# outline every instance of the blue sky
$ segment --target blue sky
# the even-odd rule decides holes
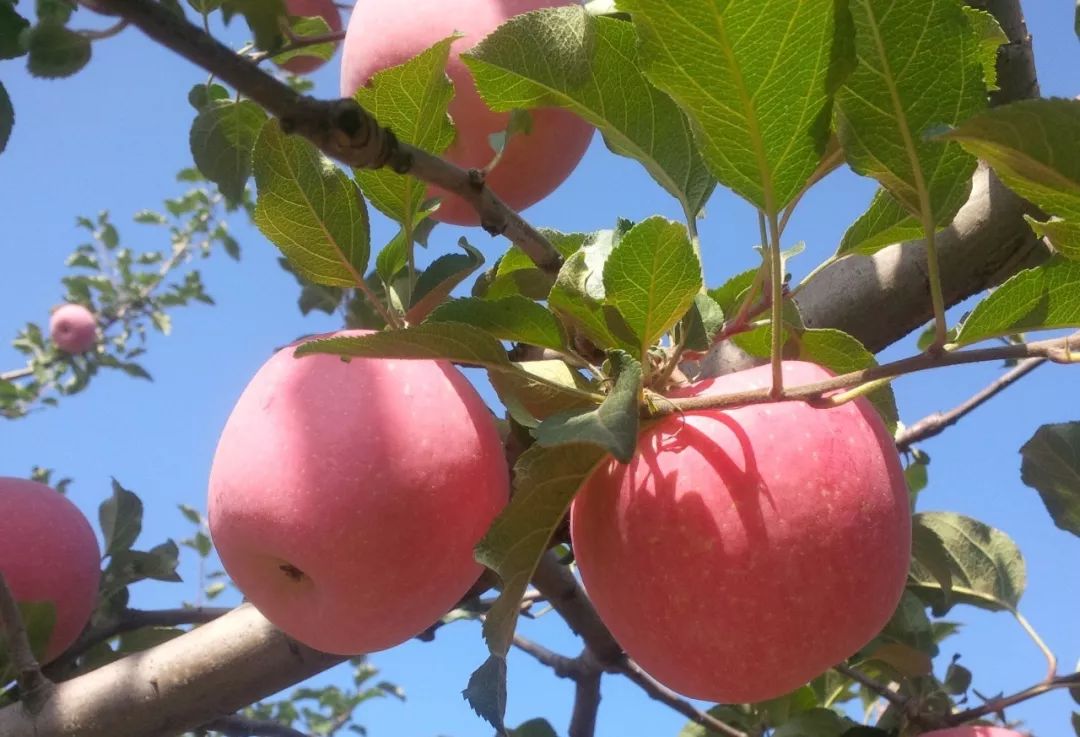
[[[205,506],[206,479],[218,433],[242,388],[274,348],[302,334],[335,328],[325,316],[303,318],[295,307],[296,283],[276,265],[277,251],[254,229],[237,219],[232,224],[245,252],[239,265],[221,256],[199,265],[217,306],[177,310],[171,337],[152,336],[145,364],[156,380],[151,384],[105,373],[88,391],[54,409],[0,425],[0,475],[23,476],[36,464],[75,478],[69,494],[93,519],[113,477],[140,494],[146,506],[145,545],[191,533],[176,505]],[[18,121],[8,149],[0,158],[0,337],[0,371],[19,366],[19,357],[6,343],[27,320],[43,324],[62,293],[63,259],[84,239],[73,218],[110,209],[126,244],[135,249],[165,249],[158,232],[130,222],[131,215],[182,191],[172,175],[191,164],[186,139],[194,113],[185,100],[190,86],[205,79],[205,74],[129,29],[114,39],[95,45],[92,64],[71,80],[31,80],[18,61],[0,62],[0,75],[14,102]],[[1061,659],[1062,668],[1072,668],[1080,655],[1074,612],[1080,611],[1080,541],[1054,528],[1035,492],[1020,484],[1018,449],[1042,423],[1080,420],[1074,394],[1076,374],[1054,365],[1040,370],[924,448],[934,458],[920,507],[971,514],[1007,532],[1022,548],[1028,563],[1028,588],[1020,607]],[[459,697],[469,673],[486,655],[477,624],[463,623],[442,629],[434,643],[412,642],[372,658],[384,677],[405,687],[408,703],[387,700],[362,707],[360,718],[372,735],[465,736],[489,733]],[[678,206],[634,163],[611,155],[597,138],[582,165],[557,193],[526,213],[532,223],[567,231],[609,228],[619,216],[638,220],[657,213],[678,219]],[[945,643],[941,668],[955,651],[974,672],[976,689],[987,695],[1015,690],[1037,681],[1045,670],[1041,656],[1009,616],[959,608],[952,615],[966,623],[962,634]],[[846,172],[833,176],[806,198],[787,230],[789,241],[804,240],[808,250],[789,267],[798,279],[832,251],[847,225],[863,210],[874,185]],[[1026,3],[1044,95],[1080,95],[1080,44],[1072,31],[1072,1],[1033,0]],[[757,222],[750,207],[722,191],[710,201],[701,229],[707,277],[711,286],[756,263]],[[597,737],[677,734],[685,720],[617,678],[605,678]],[[895,385],[902,418],[908,422],[959,403],[999,374],[998,365],[978,365],[901,379]],[[574,687],[521,655],[510,660],[509,724],[544,715],[564,733]],[[1059,692],[1010,711],[1041,737],[1068,734],[1069,698]],[[134,589],[139,607],[170,606],[195,596],[197,572],[192,555],[182,562],[183,585],[144,584]],[[565,654],[576,654],[581,646],[554,615],[524,624],[522,632]],[[431,239],[432,253],[446,252],[464,234],[493,260],[506,245],[481,232],[439,226]],[[336,60],[315,75],[318,94],[333,96],[338,85]],[[396,229],[376,215],[373,245],[385,243]],[[80,11],[75,26],[100,27],[102,19]],[[887,358],[912,352],[910,339],[886,351]],[[348,675],[335,670],[320,681]]]

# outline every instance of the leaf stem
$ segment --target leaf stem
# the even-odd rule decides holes
[[[1010,612],[1025,632],[1032,640],[1046,658],[1048,666],[1048,671],[1045,679],[1045,683],[1051,683],[1057,675],[1058,669],[1057,657],[1026,618],[1016,609],[1011,609]]]
[[[784,328],[783,323],[783,262],[780,245],[780,225],[774,209],[768,213],[769,223],[769,235],[768,258],[770,268],[769,295],[771,307],[771,351],[772,385],[770,396],[774,399],[781,399],[784,395],[782,364],[782,355]]]

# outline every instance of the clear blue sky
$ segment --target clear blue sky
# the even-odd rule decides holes
[[[148,545],[191,533],[175,508],[180,502],[204,509],[207,474],[219,431],[239,392],[273,349],[298,335],[336,327],[325,316],[302,318],[295,306],[296,283],[276,265],[277,251],[254,229],[236,219],[233,225],[244,250],[240,265],[221,257],[203,263],[204,279],[218,305],[178,310],[172,337],[153,336],[145,364],[156,379],[152,384],[105,373],[82,395],[20,421],[0,423],[0,475],[25,476],[36,463],[75,479],[69,494],[92,517],[109,490],[110,476],[139,493],[147,508],[142,542]],[[61,295],[64,258],[84,239],[73,218],[110,209],[128,247],[166,249],[157,232],[131,223],[130,216],[182,191],[173,173],[191,164],[186,139],[194,113],[186,101],[187,90],[206,75],[129,29],[117,38],[95,45],[93,63],[73,79],[49,81],[30,79],[19,60],[0,62],[0,75],[14,102],[18,121],[7,152],[0,156],[0,369],[16,368],[20,358],[7,343],[27,320],[44,325]],[[920,508],[965,512],[1004,530],[1019,543],[1028,561],[1029,583],[1021,608],[1069,669],[1080,656],[1076,614],[1080,609],[1080,541],[1054,528],[1035,492],[1020,484],[1018,449],[1041,423],[1080,420],[1080,407],[1075,400],[1076,369],[1046,366],[947,434],[923,446],[934,458]],[[372,736],[463,737],[490,733],[459,697],[469,673],[486,655],[477,624],[463,623],[444,628],[432,644],[414,642],[372,657],[383,677],[405,687],[408,703],[387,700],[362,707],[360,719]],[[612,156],[598,138],[580,168],[557,194],[526,213],[533,223],[566,231],[610,227],[618,215],[638,220],[656,213],[678,218],[676,204],[634,163]],[[952,614],[966,623],[962,634],[946,642],[940,666],[959,651],[983,694],[1007,693],[1037,681],[1045,669],[1041,657],[1010,617],[957,607]],[[842,172],[808,196],[787,231],[791,240],[805,240],[808,250],[790,266],[797,279],[833,250],[842,232],[869,201],[873,184]],[[1072,1],[1030,0],[1026,3],[1044,95],[1080,95],[1080,45],[1072,30]],[[715,195],[701,229],[707,275],[712,286],[754,263],[757,225],[753,210],[729,194]],[[685,720],[618,678],[605,678],[598,736],[676,735]],[[541,715],[565,733],[573,687],[516,653],[510,660],[510,725]],[[930,412],[953,406],[998,375],[997,365],[978,365],[904,379],[895,384],[902,416],[909,424]],[[1010,711],[1041,737],[1068,734],[1068,697],[1059,693]],[[134,588],[139,607],[169,606],[196,596],[194,557],[182,562],[183,585],[143,584]],[[581,645],[554,616],[524,624],[522,632],[561,652],[576,655]],[[492,259],[506,246],[478,230],[466,231],[439,226],[431,240],[434,253],[448,251],[463,233]],[[316,74],[317,92],[328,97],[337,91],[337,60]],[[376,247],[390,238],[394,228],[377,215],[373,241]],[[101,19],[80,11],[75,26],[102,26]],[[893,358],[912,351],[911,340],[886,352]],[[348,676],[339,670],[321,679]]]

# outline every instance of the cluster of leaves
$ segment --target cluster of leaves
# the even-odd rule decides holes
[[[160,250],[136,250],[122,245],[120,232],[105,211],[94,218],[79,217],[76,224],[87,232],[90,241],[77,246],[66,262],[73,273],[63,278],[63,302],[85,305],[95,315],[104,338],[93,351],[73,357],[58,350],[38,324],[29,322],[12,343],[28,359],[25,367],[0,374],[0,417],[20,417],[38,405],[54,405],[57,401],[52,392],[64,396],[80,392],[101,369],[116,369],[136,378],[151,379],[146,370],[136,361],[144,352],[149,329],[168,334],[171,328],[170,310],[193,303],[214,304],[206,290],[199,270],[188,267],[195,256],[205,258],[218,248],[236,260],[241,250],[224,217],[234,209],[252,209],[249,195],[242,190],[236,203],[225,203],[221,195],[208,186],[195,169],[180,172],[179,180],[192,186],[182,196],[164,201],[164,212],[145,210],[135,214],[134,222],[162,229],[170,247]]]

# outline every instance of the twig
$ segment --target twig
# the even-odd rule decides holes
[[[1018,359],[1040,357],[1058,363],[1071,363],[1080,361],[1080,351],[1074,351],[1070,346],[1070,337],[1031,343],[958,351],[920,354],[886,364],[842,375],[825,381],[785,388],[784,399],[807,401],[821,400],[825,395],[838,390],[851,388],[874,381],[939,367],[1009,359]],[[714,396],[705,396],[671,400],[648,410],[649,417],[706,409],[714,409],[770,402],[774,400],[769,389],[761,389]]]
[[[583,668],[580,658],[572,658],[555,652],[522,636],[515,634],[512,642],[514,647],[529,655],[542,664],[552,669],[557,677],[576,680],[582,676]]]
[[[948,716],[943,720],[950,725],[958,725],[1002,711],[1006,708],[1028,700],[1045,693],[1062,688],[1072,688],[1080,685],[1080,673],[1074,673],[1064,676],[1059,676],[1035,685],[1011,695],[990,700],[978,707],[974,707]]]
[[[854,668],[841,664],[834,667],[836,671],[867,688],[904,712],[908,702],[907,698],[890,688],[888,684],[883,683]]]
[[[298,36],[290,34],[289,43],[273,51],[266,51],[254,53],[249,56],[257,65],[267,59],[298,50],[325,43],[336,43],[342,41],[345,36],[345,31],[330,32],[330,33],[307,36]]]
[[[20,691],[21,700],[31,714],[39,713],[52,694],[53,684],[43,674],[33,653],[28,634],[13,593],[8,585],[4,576],[0,572],[0,633],[4,634],[8,652],[17,672],[17,681]]]
[[[727,737],[749,737],[746,733],[731,726],[696,708],[688,701],[661,684],[644,672],[641,668],[631,661],[627,660],[619,671],[643,690],[651,698],[662,703],[696,723],[712,731]]]
[[[309,737],[307,734],[273,721],[249,719],[234,715],[220,718],[206,724],[201,728],[221,733],[227,737]]]
[[[568,737],[594,737],[601,698],[601,682],[604,671],[592,656],[587,647],[578,658],[583,663],[583,672],[575,681],[575,696],[568,733]]]
[[[85,38],[92,41],[107,39],[117,35],[121,32],[130,24],[126,19],[122,19],[108,28],[101,30],[86,30],[78,31],[79,34]]]
[[[450,191],[464,199],[479,213],[482,227],[493,235],[504,235],[532,259],[539,268],[555,274],[563,262],[561,256],[548,240],[510,208],[484,184],[482,177],[396,139],[390,131],[381,127],[372,115],[351,99],[325,101],[304,96],[262,70],[249,59],[240,56],[185,19],[176,16],[164,6],[150,0],[100,0],[103,5],[127,19],[154,40],[210,72],[279,119],[284,131],[306,137],[328,156],[356,168],[390,168]]]
[[[33,367],[28,366],[22,368],[0,373],[0,381],[11,382],[32,375],[34,371]]]

